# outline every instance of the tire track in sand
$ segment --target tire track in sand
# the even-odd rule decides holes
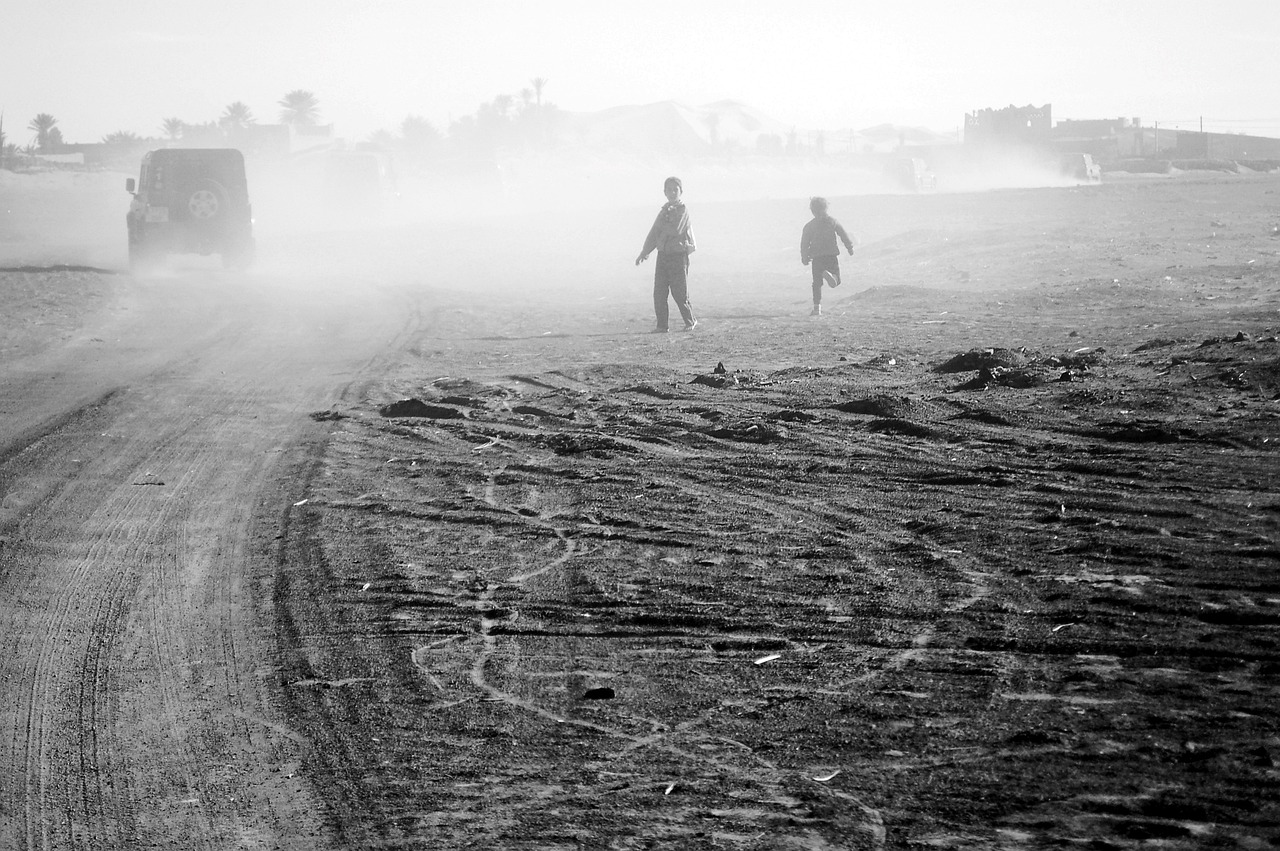
[[[128,845],[145,826],[131,801],[208,798],[212,784],[200,753],[187,746],[187,728],[195,719],[179,717],[182,670],[200,663],[231,678],[221,691],[233,712],[243,712],[233,629],[227,621],[228,571],[215,569],[212,576],[191,576],[192,568],[206,573],[207,532],[193,532],[191,509],[199,490],[218,491],[230,482],[211,483],[218,461],[205,447],[224,445],[225,436],[210,433],[209,408],[194,407],[159,435],[133,425],[125,413],[110,428],[133,435],[97,455],[103,460],[88,478],[118,483],[105,496],[73,482],[42,509],[47,518],[74,517],[94,502],[68,547],[41,562],[42,590],[51,596],[45,606],[24,607],[35,619],[15,628],[14,635],[43,636],[22,676],[32,684],[17,712],[25,718],[20,742],[26,779],[25,836],[28,847],[57,847],[81,834]],[[132,779],[139,771],[138,741],[121,743],[123,729],[177,759],[165,767],[173,786],[167,791],[134,789]],[[212,647],[194,647],[183,627],[194,602],[222,610],[218,642]],[[240,419],[267,400],[220,392],[204,402]],[[193,847],[205,847],[207,818],[193,819],[188,835]],[[188,600],[187,584],[206,588],[204,601]],[[163,482],[147,480],[151,471],[183,471]],[[139,682],[127,685],[122,676],[136,670]]]
[[[171,324],[185,320],[202,327],[189,344],[145,354],[144,361],[166,363],[161,370],[135,372],[107,402],[70,417],[0,462],[4,490],[25,495],[0,542],[0,681],[18,685],[0,694],[0,846],[7,849],[216,848],[251,846],[317,848],[326,846],[314,797],[293,776],[304,743],[273,718],[265,673],[274,639],[254,584],[271,573],[265,557],[249,547],[259,497],[282,452],[309,425],[306,416],[384,339],[370,330],[402,332],[416,317],[328,310],[325,336],[313,333],[317,315],[255,281],[239,292],[222,280],[208,311],[169,316],[159,347],[182,335]],[[242,310],[236,300],[252,300],[254,309]]]

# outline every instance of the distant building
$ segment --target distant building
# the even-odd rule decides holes
[[[969,145],[1018,145],[1047,146],[1050,142],[1052,123],[1052,108],[1050,103],[1039,107],[1031,105],[1020,107],[1011,105],[1002,109],[984,109],[965,115],[964,144]]]
[[[70,165],[83,166],[85,163],[85,157],[83,152],[75,152],[73,153],[45,154],[35,154],[34,159],[39,162],[55,165]]]
[[[1280,139],[1264,137],[1190,131],[1153,125],[1145,126],[1136,118],[1064,120],[1057,123],[1052,130],[1052,144],[1058,151],[1090,153],[1101,164],[1127,159],[1150,158],[1174,160],[1213,160],[1228,161],[1280,159]]]
[[[1144,134],[1140,118],[1092,119],[1068,119],[1060,121],[1052,128],[1051,138],[1053,145],[1059,152],[1088,153],[1099,162],[1112,162],[1118,159],[1145,156],[1144,149]],[[1147,152],[1155,152],[1155,137],[1153,134],[1145,146]],[[1163,141],[1172,141],[1170,137]]]
[[[1226,160],[1237,161],[1262,160],[1280,160],[1280,139],[1266,137],[1231,134],[1184,131],[1174,131],[1177,135],[1173,154],[1180,159]]]
[[[293,150],[293,131],[288,125],[280,124],[255,124],[229,127],[210,143],[214,147],[230,147],[239,149],[248,157],[279,159],[287,157]],[[184,135],[183,146],[187,142]]]
[[[155,139],[136,138],[110,142],[82,143],[68,143],[63,146],[63,152],[80,157],[80,166],[90,169],[119,169],[125,171],[133,171],[137,166],[142,154],[157,143]]]
[[[1136,117],[1131,119],[1127,118],[1103,119],[1062,119],[1053,126],[1052,134],[1055,139],[1064,137],[1085,138],[1094,138],[1119,135],[1123,131],[1141,126],[1141,119]]]
[[[338,142],[334,135],[334,125],[288,125],[290,152],[294,154],[319,149],[333,148]]]

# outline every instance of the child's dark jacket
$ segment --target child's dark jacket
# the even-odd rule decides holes
[[[813,257],[840,255],[837,239],[843,242],[849,253],[853,252],[852,241],[840,223],[828,214],[815,217],[803,227],[801,245],[801,263],[808,264]]]
[[[694,251],[696,246],[687,210],[683,202],[675,201],[664,205],[657,216],[641,251],[641,257],[646,257],[655,249],[660,252],[675,252],[688,254]]]

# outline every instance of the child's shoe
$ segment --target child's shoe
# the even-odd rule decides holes
[[[810,315],[813,316],[818,316],[822,315],[821,312],[821,306],[815,304],[812,309]]]

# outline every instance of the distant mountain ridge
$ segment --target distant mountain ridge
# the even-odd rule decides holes
[[[784,140],[791,128],[739,102],[727,100],[700,106],[689,106],[672,100],[642,105],[619,106],[595,112],[566,112],[562,131],[567,141],[593,149],[608,150],[643,151],[658,153],[698,153],[710,151],[719,144],[754,150],[761,135],[772,135]]]
[[[669,100],[647,104],[620,106],[594,112],[564,112],[561,133],[565,143],[592,150],[667,155],[698,155],[726,148],[749,152],[774,147],[780,149],[796,133],[804,144],[811,143],[817,131],[797,128],[772,118],[739,101],[725,100],[699,106],[692,106]],[[852,142],[860,151],[869,148],[880,150],[900,144],[929,144],[954,140],[925,128],[883,124],[852,133]],[[829,149],[837,144],[847,150],[851,137],[849,129],[828,134]],[[761,137],[771,137],[762,143]]]

